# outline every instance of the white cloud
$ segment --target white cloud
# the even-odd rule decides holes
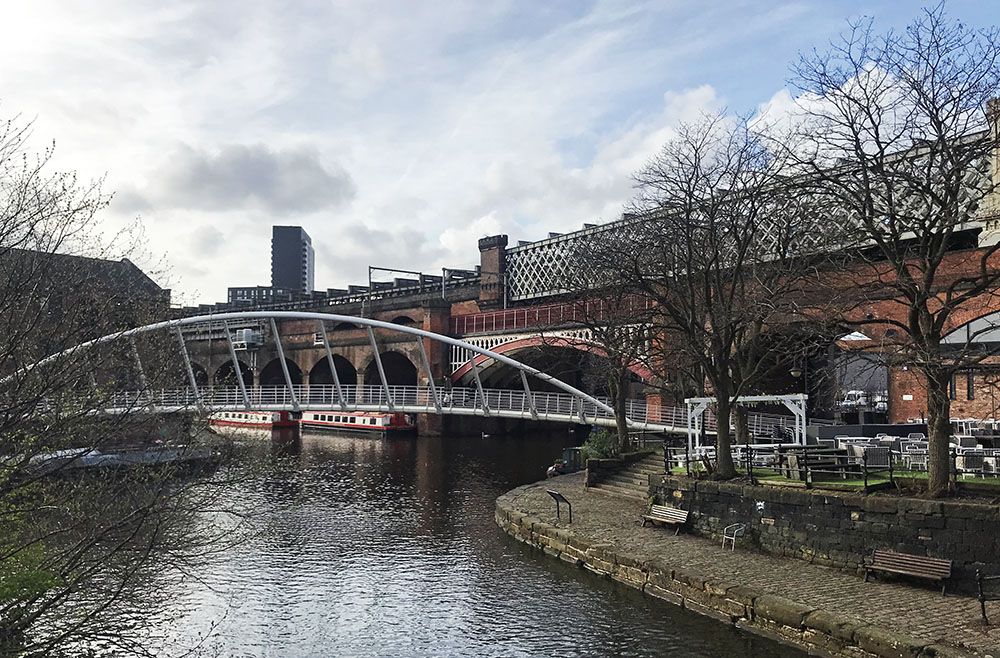
[[[367,264],[434,271],[444,266],[471,267],[479,261],[476,240],[485,233],[508,232],[514,242],[617,217],[632,193],[630,175],[659,148],[677,122],[722,105],[716,87],[704,80],[689,82],[688,68],[708,59],[726,38],[796,20],[798,8],[758,14],[751,2],[725,12],[704,10],[693,0],[658,7],[611,1],[566,4],[510,2],[401,3],[378,10],[353,1],[277,4],[263,0],[66,2],[40,0],[17,4],[0,25],[0,81],[5,111],[37,116],[36,134],[57,139],[59,162],[93,178],[108,172],[108,186],[121,191],[106,219],[109,226],[123,225],[141,210],[153,250],[166,251],[185,301],[222,300],[227,286],[269,282],[269,223],[303,224],[319,249],[317,287],[336,287],[364,279]]]

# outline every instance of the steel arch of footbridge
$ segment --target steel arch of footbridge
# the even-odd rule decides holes
[[[245,408],[251,407],[251,396],[244,383],[229,324],[233,321],[268,320],[276,346],[289,395],[288,403],[294,410],[299,408],[298,388],[291,381],[276,320],[315,320],[319,325],[324,347],[334,381],[335,401],[345,408],[347,398],[337,376],[326,331],[326,322],[345,322],[366,327],[378,370],[381,386],[391,410],[393,404],[373,329],[381,329],[428,339],[451,346],[459,347],[515,368],[521,373],[521,380],[532,417],[538,417],[529,385],[527,375],[552,385],[580,401],[578,422],[590,422],[585,414],[583,401],[614,417],[615,411],[609,404],[550,375],[509,357],[458,339],[417,328],[367,318],[327,313],[284,311],[247,311],[196,316],[159,322],[106,335],[53,354],[0,380],[2,384],[16,376],[56,362],[60,359],[98,346],[121,340],[132,341],[132,352],[139,368],[141,381],[145,378],[134,342],[137,336],[160,331],[174,331],[190,385],[194,391],[196,400],[201,400],[183,333],[183,327],[207,324],[222,324],[225,329],[231,360],[236,371],[239,397]],[[427,387],[436,413],[449,413],[441,394],[429,375]],[[474,358],[472,367],[477,391],[484,406],[485,415],[489,415],[488,398],[479,376],[479,366]],[[430,376],[431,367],[422,341],[418,341],[422,364]],[[631,427],[649,427],[650,423],[638,422],[626,416],[626,422]]]

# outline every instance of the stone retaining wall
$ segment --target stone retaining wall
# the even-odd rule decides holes
[[[854,658],[877,657],[929,658],[933,656],[967,657],[971,655],[951,647],[929,644],[923,640],[795,602],[786,598],[761,592],[740,584],[702,577],[697,574],[675,568],[660,560],[641,561],[613,550],[611,545],[579,536],[570,530],[557,527],[514,509],[513,503],[524,486],[497,498],[495,518],[499,526],[516,539],[576,566],[643,591],[647,595],[779,641],[789,642],[820,655],[839,656]]]
[[[1000,506],[956,501],[940,501],[890,496],[845,494],[715,482],[676,477],[651,478],[651,491],[657,500],[690,511],[692,532],[707,536],[720,536],[723,526],[737,522],[748,522],[747,540],[763,551],[841,568],[856,569],[860,563],[875,547],[954,560],[953,585],[959,589],[970,590],[977,569],[989,574],[1000,573]]]

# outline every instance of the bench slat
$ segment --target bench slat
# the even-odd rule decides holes
[[[875,550],[872,555],[872,562],[865,567],[869,570],[882,571],[913,576],[933,580],[943,580],[950,577],[952,569],[952,560],[925,556],[908,554],[885,550]]]
[[[689,511],[674,508],[662,505],[651,505],[650,513],[641,516],[646,521],[651,521],[680,525],[685,524],[689,516]]]

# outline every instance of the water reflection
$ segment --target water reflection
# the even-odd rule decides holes
[[[791,656],[800,654],[659,602],[541,555],[506,537],[493,522],[494,497],[516,485],[538,479],[566,443],[567,437],[495,438],[468,437],[385,439],[307,433],[297,436],[282,433],[272,440],[246,439],[242,449],[262,465],[256,476],[236,486],[231,494],[257,509],[260,535],[205,565],[202,585],[178,589],[170,620],[160,624],[166,643],[177,650],[214,631],[205,647],[224,656],[428,655]]]

